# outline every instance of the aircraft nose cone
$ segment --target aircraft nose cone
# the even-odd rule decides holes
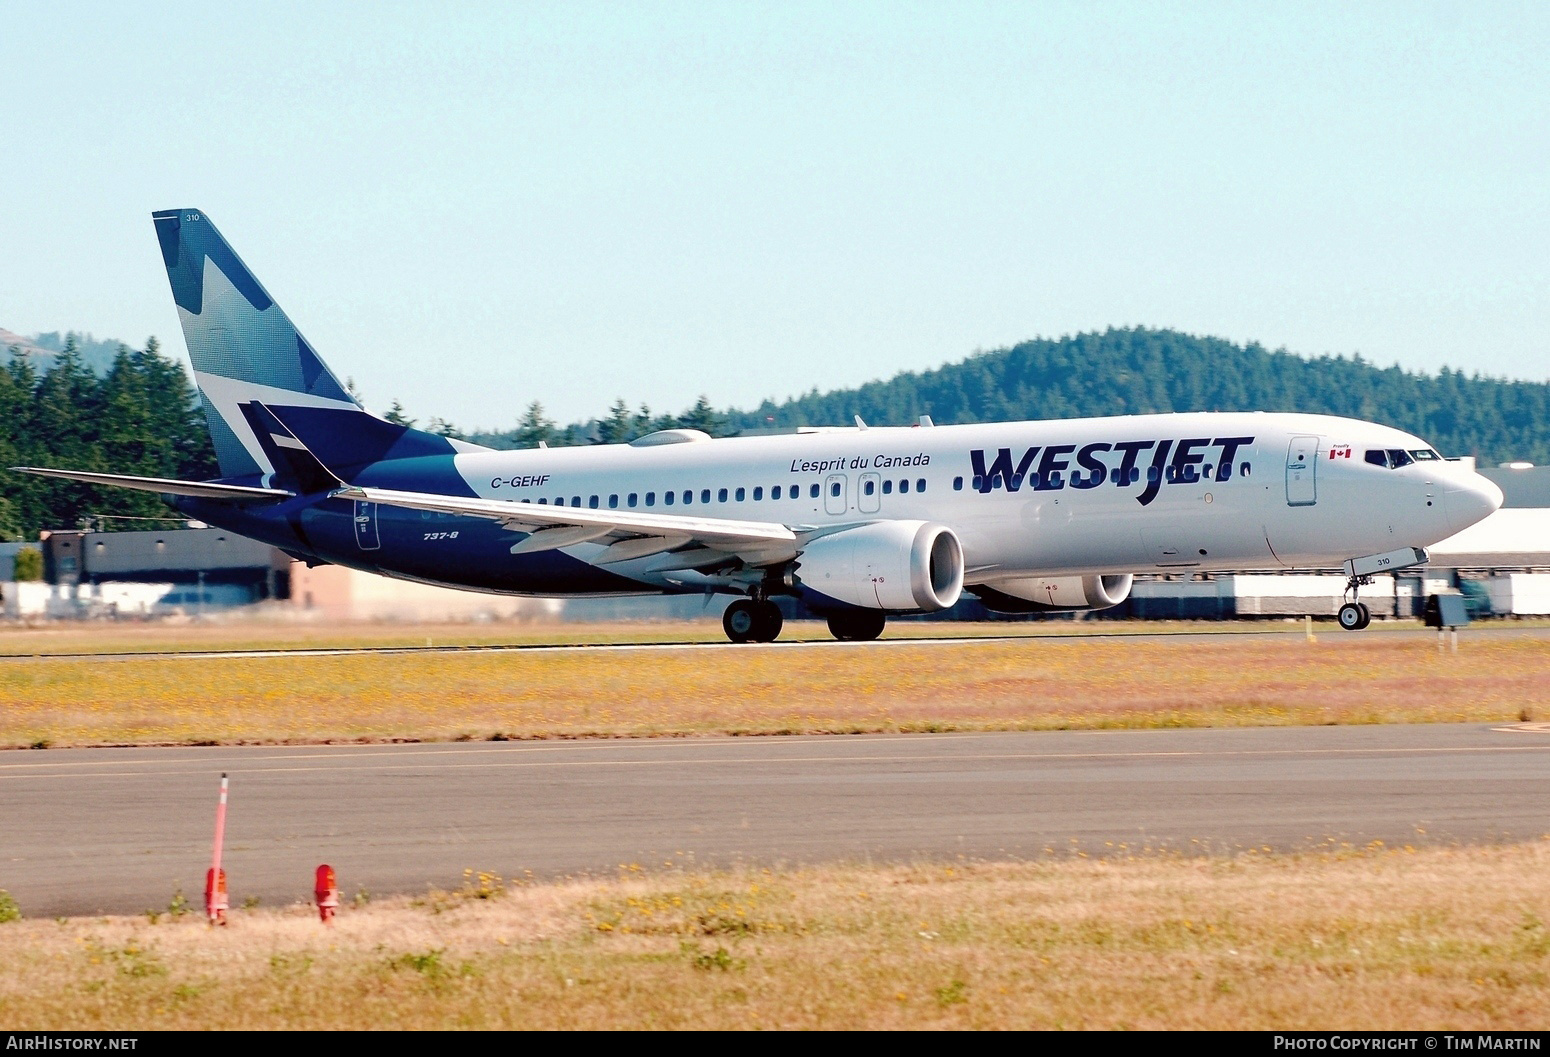
[[[1446,507],[1449,524],[1455,533],[1475,524],[1500,508],[1505,498],[1499,486],[1483,476],[1476,475],[1469,483],[1449,488],[1446,494]]]

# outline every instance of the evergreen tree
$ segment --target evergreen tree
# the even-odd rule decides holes
[[[607,417],[599,422],[597,429],[599,440],[605,444],[624,443],[633,438],[632,423],[632,416],[626,401],[621,397],[613,404]]]
[[[701,394],[695,405],[678,417],[682,428],[698,429],[714,436],[719,434],[726,420],[713,409],[707,395]]]
[[[541,403],[534,401],[528,406],[519,422],[513,439],[519,447],[528,448],[537,447],[541,444],[552,443],[555,435],[555,423],[545,415],[544,409]]]

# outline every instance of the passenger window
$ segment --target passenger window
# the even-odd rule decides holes
[[[627,498],[627,504],[629,508],[635,508],[637,505],[638,493],[630,493]]]
[[[588,504],[589,508],[596,509],[599,507],[599,496],[595,494],[589,497]]]
[[[685,505],[690,505],[693,501],[693,490],[684,490],[682,494],[682,500]]]
[[[1241,476],[1245,478],[1250,477],[1251,469],[1251,463],[1245,462],[1240,465],[1239,472]]]
[[[617,508],[619,504],[619,497],[616,493],[609,496],[609,502],[608,504],[611,509]]]
[[[1230,479],[1232,475],[1232,468],[1230,463],[1224,463],[1219,466],[1217,481],[1226,481]]]
[[[674,505],[676,493],[672,491],[666,491],[664,494],[664,504],[669,506]]]
[[[976,475],[972,481],[972,490],[979,491],[983,490],[984,480],[982,476]]]
[[[570,506],[574,507],[580,507],[582,502],[581,497],[578,495],[572,497]]]
[[[926,479],[917,479],[916,484],[916,493],[923,493],[926,489]]]
[[[1149,483],[1157,483],[1160,479],[1160,471],[1158,467],[1154,466],[1148,468],[1147,475],[1147,479]]]
[[[652,507],[655,505],[656,495],[654,492],[647,492],[645,498],[645,505],[648,507]]]
[[[701,503],[708,504],[711,500],[711,491],[708,489],[702,489],[700,499]]]
[[[1015,491],[1021,488],[1024,479],[1022,475],[1014,473],[1010,479],[1009,484],[1009,490]]]
[[[820,485],[817,483],[813,483],[810,487],[810,498],[818,498],[820,495]]]
[[[894,486],[892,479],[883,481],[882,490],[884,495],[892,494]]]
[[[541,505],[547,505],[548,503],[547,498],[541,498],[537,501]]]
[[[753,490],[753,497],[754,501],[759,501],[763,499],[763,486],[756,486]],[[739,499],[741,499],[741,488],[739,491]],[[773,497],[778,499],[778,495]]]
[[[909,492],[909,481],[905,479],[898,482],[899,493],[904,494]],[[999,487],[1000,480],[999,475],[993,479],[995,486]]]
[[[782,486],[774,486],[771,491],[771,498],[774,500],[779,500],[782,496]]]
[[[838,497],[841,493],[841,486],[839,482],[831,483],[830,492],[831,497]]]
[[[872,496],[876,491],[874,480],[869,479],[864,482],[864,494],[867,496]]]
[[[964,480],[962,476],[958,476],[954,478],[953,487],[954,491],[962,491]]]
[[[736,489],[735,495],[735,499],[737,502],[741,502],[745,500],[745,489],[741,487]]]
[[[728,499],[728,491],[725,487],[718,490],[718,502],[726,502]],[[708,496],[706,500],[708,503]]]

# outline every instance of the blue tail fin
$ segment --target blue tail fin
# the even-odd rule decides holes
[[[380,434],[380,426],[401,430],[368,413],[334,375],[200,210],[182,209],[153,212],[155,228],[223,476],[232,478],[292,473],[296,467],[274,464],[272,438],[259,436],[263,423],[243,409],[251,402],[332,410],[339,429]],[[478,450],[476,446],[442,442],[443,450]]]

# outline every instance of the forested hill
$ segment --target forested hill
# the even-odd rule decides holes
[[[1166,330],[1114,329],[1051,340],[1033,340],[925,372],[908,372],[854,389],[820,393],[727,415],[731,429],[849,423],[856,413],[870,424],[907,424],[928,413],[937,424],[1203,410],[1301,411],[1342,415],[1392,425],[1426,438],[1447,455],[1475,455],[1484,464],[1518,458],[1550,463],[1550,383],[1495,379],[1444,368],[1437,376],[1376,366],[1358,357],[1306,357]]]
[[[41,372],[50,369],[68,345],[73,346],[81,365],[100,377],[104,376],[111,370],[118,351],[124,344],[116,339],[98,341],[92,334],[71,331],[64,334],[57,332],[44,333],[27,338],[0,328],[0,349],[17,349],[32,360],[34,369]]]
[[[473,432],[468,438],[497,447],[625,441],[650,430],[685,424],[719,435],[806,425],[850,425],[857,413],[871,425],[908,425],[927,413],[939,424],[1190,411],[1264,410],[1327,413],[1390,424],[1426,438],[1447,455],[1474,455],[1485,465],[1516,458],[1550,464],[1550,383],[1501,380],[1444,368],[1437,376],[1372,365],[1358,356],[1310,358],[1171,331],[1136,328],[1027,341],[1012,348],[982,353],[931,371],[905,373],[856,388],[819,392],[749,410],[716,411],[705,398],[680,415],[658,415],[621,397],[603,417],[561,428],[545,418],[541,404],[532,403],[514,430]]]
[[[853,389],[817,394],[728,416],[733,428],[847,423],[857,413],[869,423],[908,423],[927,413],[937,422],[1001,422],[1023,418],[1071,418],[1173,411],[1307,411],[1361,418],[1414,432],[1450,456],[1476,456],[1484,463],[1516,458],[1550,463],[1550,385],[1541,381],[1508,381],[1446,369],[1433,376],[1341,356],[1304,357],[1168,330],[1135,329],[1030,341],[925,372],[910,372]]]

